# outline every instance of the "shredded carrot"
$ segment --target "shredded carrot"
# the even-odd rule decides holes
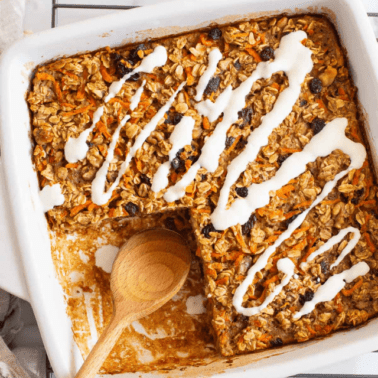
[[[243,248],[247,248],[247,247],[244,240],[243,236],[238,232],[237,231],[236,236],[235,234],[237,240],[242,247]]]
[[[105,157],[107,156],[107,151],[104,145],[99,145],[97,146],[102,156]]]
[[[76,168],[80,165],[77,163],[69,163],[68,165],[67,163],[65,167],[68,168]]]
[[[200,257],[201,255],[201,251],[200,247],[197,247],[196,252],[196,256]]]
[[[234,150],[241,137],[241,135],[239,135],[234,141],[231,146],[227,149],[226,153],[229,154]]]
[[[257,250],[257,245],[258,244],[254,243],[250,245],[250,250],[252,254],[255,254]]]
[[[295,190],[295,187],[292,185],[287,185],[282,188],[276,191],[276,195],[281,198],[283,199],[287,199],[287,193],[291,192],[291,191]]]
[[[308,241],[308,248],[306,253],[301,260],[301,262],[306,262],[308,258],[316,249],[316,247],[313,247],[314,244],[317,239],[315,238],[310,235],[307,237]]]
[[[141,172],[143,169],[144,165],[142,161],[138,159],[135,159],[136,167],[139,172]]]
[[[277,240],[279,236],[277,235],[271,235],[270,237],[263,241],[269,244],[270,243],[272,243]]]
[[[303,202],[298,204],[293,207],[295,209],[296,209],[309,206],[310,204],[311,206],[312,201],[305,201]]]
[[[146,118],[150,118],[149,119],[153,118],[153,117],[157,112],[156,108],[154,106],[150,106],[146,113],[145,114]]]
[[[127,110],[129,109],[130,105],[130,103],[126,102],[123,101],[117,98],[112,98],[109,102],[109,104],[117,102],[118,103],[124,108]],[[142,103],[138,104],[141,105],[141,104]]]
[[[319,107],[324,109],[326,113],[328,112],[327,108],[322,100],[323,99],[317,99],[316,101],[319,106]]]
[[[285,219],[288,219],[301,212],[298,210],[296,211],[292,211],[288,213],[284,214]]]
[[[303,227],[299,229],[297,229],[292,233],[295,234],[308,231],[310,228],[310,226],[305,226],[307,227]]]
[[[172,172],[170,176],[172,183],[176,183],[178,175],[176,174],[178,173]]]
[[[303,39],[301,42],[304,46],[306,44],[307,40],[307,38]]]
[[[72,104],[66,103],[60,103],[60,105],[66,107],[74,108],[77,106]]]
[[[261,62],[262,60],[259,54],[252,48],[246,48],[246,50],[257,62]]]
[[[236,33],[235,35],[234,33],[231,37],[235,39],[236,38],[240,38],[248,36],[248,33]]]
[[[89,212],[91,212],[95,209],[99,208],[101,207],[93,203],[92,203],[87,207],[89,208],[87,208]]]
[[[317,333],[317,332],[313,330],[309,324],[307,324],[306,327],[308,330],[312,335],[316,335]]]
[[[187,95],[186,91],[183,91],[186,103],[188,106],[189,108],[190,106],[190,100],[188,94]]]
[[[345,91],[342,87],[340,87],[338,88],[338,92],[340,99],[341,99],[345,101],[349,101],[349,98]]]
[[[327,205],[325,204],[329,205],[332,205],[337,203],[340,202],[340,199],[334,199],[336,200],[332,200],[322,201],[322,204]]]
[[[101,133],[106,139],[110,139],[111,138],[111,134],[109,133],[106,125],[101,121],[100,121],[96,124],[96,128],[100,134]]]
[[[371,240],[369,233],[365,232],[367,233],[364,233],[364,236],[366,240],[370,251],[373,252],[375,251],[375,246],[373,242]]]
[[[271,84],[271,87],[276,88],[274,89],[280,90],[281,87],[280,86],[278,83],[275,82]]]
[[[192,67],[187,67],[186,66],[185,71],[187,75],[187,85],[190,86],[194,84],[194,78],[192,74]]]
[[[216,281],[215,280],[216,285],[225,285],[227,284],[229,280],[229,276],[226,276],[222,278]]]
[[[314,30],[310,29],[306,32],[311,36],[314,34]]]
[[[270,283],[273,283],[279,280],[279,279],[278,275],[276,275],[272,277],[263,283],[264,288],[265,287],[269,286]]]
[[[207,117],[204,117],[203,120],[203,127],[205,130],[209,130],[210,128],[210,123]]]
[[[364,201],[358,204],[356,207],[359,207],[367,205],[375,205],[376,202],[377,201],[373,199],[373,200]]]
[[[360,277],[359,281],[354,285],[353,286],[352,288],[348,289],[349,290],[344,289],[341,291],[344,296],[351,296],[355,290],[356,290],[361,287],[363,283],[363,279]]]
[[[200,36],[200,40],[203,45],[208,46],[212,46],[213,44],[213,42],[209,40],[206,40],[206,36],[205,34],[201,34]]]
[[[185,190],[186,193],[193,193],[194,191],[194,187],[191,183],[191,185],[188,185]]]
[[[258,337],[258,340],[262,342],[266,343],[272,339],[273,337],[272,335],[264,334],[262,334],[262,335]]]
[[[186,170],[189,170],[190,166],[191,168],[192,162],[192,161],[188,159],[188,160],[185,161],[185,166]]]
[[[295,245],[291,247],[291,249],[298,250],[303,250],[307,245],[307,238],[304,238],[302,241]]]
[[[77,214],[82,210],[87,208],[87,207],[93,202],[89,200],[83,204],[76,206],[71,209],[70,214],[71,217],[76,215]]]
[[[87,106],[77,109],[74,110],[70,112],[63,113],[61,114],[65,117],[68,117],[73,115],[77,115],[78,114],[87,112],[90,108],[92,106]]]
[[[356,170],[354,174],[352,183],[353,185],[357,185],[358,184],[361,172],[361,170],[359,169],[357,170]]]
[[[282,148],[280,149],[282,153],[293,153],[300,152],[303,150],[301,149],[296,149],[286,148]]]

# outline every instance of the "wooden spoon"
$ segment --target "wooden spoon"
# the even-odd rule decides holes
[[[125,328],[132,322],[148,315],[155,311],[163,305],[177,293],[184,283],[190,270],[191,258],[191,253],[185,242],[179,234],[165,229],[152,229],[137,234],[130,238],[120,249],[113,265],[110,282],[113,301],[113,315],[109,324],[93,348],[77,374],[76,378],[93,378],[101,367]]]

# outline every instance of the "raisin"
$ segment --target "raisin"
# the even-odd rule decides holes
[[[323,260],[320,263],[321,268],[321,272],[324,274],[326,274],[328,272],[328,268],[329,268],[327,263]]]
[[[239,314],[236,319],[237,321],[242,322],[247,322],[249,321],[249,317],[241,314]]]
[[[174,218],[170,217],[167,217],[164,222],[165,227],[171,230],[175,230],[176,228],[175,221],[174,223]]]
[[[322,83],[320,79],[316,78],[315,78],[311,80],[309,84],[309,88],[311,92],[311,93],[316,94],[320,93],[322,89]]]
[[[201,176],[201,180],[202,182],[206,181],[207,176],[205,175],[207,174],[202,174]]]
[[[177,125],[181,120],[183,117],[183,115],[179,113],[174,113],[173,117],[172,118],[172,123],[173,125]]]
[[[171,161],[171,165],[174,170],[176,170],[180,168],[181,164],[181,159],[180,159],[176,157],[177,158],[175,158]]]
[[[237,149],[243,149],[246,145],[248,143],[247,140],[246,140],[243,138],[241,138],[238,142],[236,146]]]
[[[130,77],[129,80],[132,81],[137,81],[139,80],[141,75],[139,74],[141,73],[136,73]]]
[[[204,92],[206,96],[207,95],[211,95],[214,92],[216,92],[219,86],[220,82],[220,77],[215,77],[211,78],[206,87]]]
[[[214,40],[218,40],[220,39],[222,35],[222,31],[218,28],[213,28],[215,29],[211,29],[208,33],[208,37]]]
[[[243,198],[244,198],[248,196],[248,188],[246,187],[237,187],[235,190],[238,196],[242,197]]]
[[[257,220],[257,219],[255,215],[256,214],[252,214],[247,222],[243,225],[242,226],[242,234],[245,235],[249,234],[254,225]]]
[[[234,67],[238,70],[240,70],[241,66],[241,64],[238,59],[235,63],[234,61]]]
[[[277,337],[276,339],[270,340],[270,344],[273,346],[282,346],[283,344],[283,343],[282,339]]]
[[[310,123],[310,126],[314,133],[314,135],[318,134],[325,126],[326,125],[325,121],[317,117]]]
[[[199,155],[193,155],[189,156],[188,160],[192,161],[192,165],[193,164],[199,159]]]
[[[131,202],[129,202],[125,205],[125,209],[130,216],[135,216],[138,211],[139,213],[139,207],[135,204]]]
[[[252,108],[248,107],[249,108],[245,108],[238,112],[238,117],[243,119],[243,123],[239,126],[241,128],[245,126],[245,125],[250,123],[253,115],[253,111]]]
[[[204,236],[205,237],[209,239],[211,238],[210,233],[211,232],[218,232],[214,227],[212,223],[211,223],[207,225],[202,229],[202,233]]]
[[[356,195],[357,197],[361,197],[364,193],[364,188],[362,188],[356,191]]]
[[[371,272],[374,276],[378,276],[378,269],[375,269],[371,270]]]
[[[278,157],[277,161],[279,165],[283,165],[281,164],[290,156],[286,155],[282,155]]]
[[[225,146],[227,150],[231,145],[232,145],[235,140],[235,138],[233,137],[227,137],[226,139]]]
[[[125,66],[121,61],[117,61],[115,67],[116,65],[116,73],[117,77],[122,77],[131,72],[132,70],[132,69]]]
[[[301,100],[300,105],[300,107],[302,107],[306,105],[307,105],[307,101],[305,100]]]
[[[123,58],[120,54],[116,53],[112,53],[111,52],[110,57],[112,61],[113,59],[114,63],[123,59]]]
[[[306,301],[311,301],[314,297],[314,292],[311,290],[307,290],[304,296],[305,301],[308,302]]]
[[[151,180],[147,175],[143,174],[142,175],[141,173],[140,178],[141,183],[144,183],[150,186],[151,184]]]
[[[357,197],[355,197],[351,199],[351,203],[355,205],[357,205],[359,202],[359,198]]]
[[[260,56],[263,61],[269,61],[269,60],[274,58],[274,49],[271,47],[267,46],[261,51]]]
[[[135,49],[131,50],[128,58],[134,63],[135,63],[141,60],[141,59],[138,54],[138,51],[143,50],[147,49],[146,48],[144,44],[139,44]]]
[[[345,204],[349,202],[349,200],[348,196],[347,196],[343,193],[339,193],[340,199],[344,204],[345,202]]]

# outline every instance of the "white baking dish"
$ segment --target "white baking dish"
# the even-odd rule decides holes
[[[209,25],[211,22],[226,23],[240,19],[258,17],[286,12],[290,14],[304,12],[325,13],[332,19],[348,52],[354,81],[359,89],[359,99],[367,116],[367,130],[375,162],[378,148],[378,51],[375,38],[366,14],[360,2],[355,0],[284,0],[203,0],[199,1],[180,1],[140,8],[74,24],[30,36],[18,42],[2,55],[0,67],[0,132],[2,159],[0,190],[0,249],[0,287],[30,301],[33,307],[52,366],[58,378],[72,377],[82,360],[72,335],[70,322],[66,315],[62,291],[56,279],[50,252],[50,243],[46,221],[39,202],[37,177],[31,163],[30,120],[25,96],[33,70],[38,64],[63,55],[69,55],[110,45],[115,46],[148,38],[178,33]],[[207,372],[201,368],[188,368],[184,375],[196,377],[218,373],[225,376],[246,377],[252,374],[258,377],[281,377],[313,369],[377,349],[378,343],[378,318],[363,327],[336,334],[329,338],[269,351],[236,357],[231,365],[222,360],[212,363]],[[171,374],[178,377],[185,373],[177,371]],[[142,376],[138,373],[129,376]]]

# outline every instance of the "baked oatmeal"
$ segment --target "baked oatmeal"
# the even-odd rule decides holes
[[[228,356],[304,341],[365,322],[378,313],[378,272],[376,186],[362,133],[363,124],[358,112],[356,93],[348,68],[346,58],[332,24],[323,16],[305,15],[289,17],[284,15],[268,19],[246,21],[115,49],[107,48],[97,52],[61,59],[37,68],[28,100],[32,112],[33,156],[42,191],[50,203],[45,207],[50,230],[68,233],[107,221],[188,209],[205,277],[204,291],[213,332],[220,354]]]

